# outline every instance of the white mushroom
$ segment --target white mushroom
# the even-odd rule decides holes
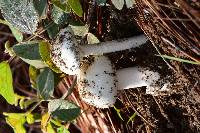
[[[71,28],[65,28],[60,31],[56,39],[54,44],[51,47],[51,52],[52,60],[55,64],[56,66],[60,68],[60,70],[67,74],[72,75],[78,74],[80,70],[79,65],[80,67],[80,50],[79,50],[77,41],[75,39],[72,31]]]
[[[155,84],[160,78],[160,77],[159,73],[148,70],[143,69],[145,68],[134,67],[121,69],[116,71],[112,65],[111,61],[106,57],[104,56],[97,56],[99,57],[95,57],[94,61],[87,69],[83,69],[81,70],[81,74],[79,76],[79,93],[81,98],[86,102],[91,105],[95,106],[99,108],[107,108],[111,106],[115,103],[117,95],[117,91],[120,90],[139,87],[146,86],[147,90],[153,88]]]
[[[82,57],[90,55],[98,55],[112,52],[119,51],[132,48],[137,47],[143,44],[147,41],[147,38],[143,35],[137,36],[132,38],[115,41],[105,42],[103,42],[99,44],[92,44],[87,45],[79,46],[76,40],[70,27],[66,27],[68,28],[61,29],[54,43],[51,48],[51,53],[52,59],[56,66],[60,68],[60,70],[67,74],[71,75],[75,75],[79,74],[80,70],[80,63],[82,59]]]
[[[115,69],[113,69],[113,67],[110,61],[107,57],[103,56],[98,56],[100,57],[95,57],[94,61],[89,67],[84,70],[82,69],[80,74],[78,78],[78,85],[80,97],[86,102],[91,105],[95,106],[99,108],[107,108],[115,103],[117,95],[117,90],[116,86],[117,82],[115,74]]]

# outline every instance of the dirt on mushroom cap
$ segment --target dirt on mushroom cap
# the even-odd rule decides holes
[[[91,65],[86,71],[82,71],[79,78],[79,92],[80,96],[83,100],[89,104],[99,108],[107,108],[111,106],[115,103],[117,94],[117,87],[116,85],[117,81],[115,76],[115,72],[112,65],[110,61],[107,57],[103,56],[98,56],[96,57],[95,57],[94,61]]]

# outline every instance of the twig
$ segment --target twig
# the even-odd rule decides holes
[[[37,108],[37,105],[38,107],[41,103],[42,102],[44,101],[42,100],[38,101],[28,112],[27,110],[26,114],[32,113],[31,112]]]
[[[69,89],[67,89],[69,90],[65,92],[65,94],[60,98],[63,99],[64,99],[68,97],[72,92],[75,87],[77,80],[77,76],[75,76],[73,80],[73,82]]]
[[[161,114],[164,116],[162,117],[165,117],[168,122],[172,127],[173,125],[173,123],[169,120],[168,116],[164,111],[162,107],[158,102],[157,98],[154,96],[153,95],[154,100],[158,106]]]
[[[130,103],[132,108],[137,114],[137,116],[138,116],[142,119],[144,119],[142,120],[150,126],[154,128],[156,127],[154,124],[150,123],[137,111],[130,100],[129,99],[128,97],[127,99],[129,103]],[[125,93],[126,97],[127,97],[126,91]]]

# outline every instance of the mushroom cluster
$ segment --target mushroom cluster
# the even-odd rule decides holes
[[[120,90],[145,86],[147,91],[150,90],[155,87],[156,82],[160,79],[160,76],[158,72],[154,72],[137,66],[135,67],[125,68],[118,70],[115,69],[108,57],[104,56],[95,56],[94,59],[93,63],[86,69],[81,69],[81,72],[78,79],[79,91],[80,97],[86,102],[91,105],[95,106],[99,108],[107,108],[111,106],[115,103],[117,96],[117,92]],[[163,87],[167,85],[166,83]],[[158,89],[162,89],[162,87],[161,88]]]
[[[138,36],[120,41],[116,41],[106,42],[98,44],[88,45],[83,45],[79,46],[76,40],[70,27],[68,27],[61,30],[58,35],[54,43],[51,47],[51,54],[53,62],[60,68],[60,70],[67,74],[72,75],[77,75],[78,79],[78,85],[80,97],[89,104],[99,108],[107,108],[112,106],[116,102],[117,94],[118,90],[133,88],[137,87],[146,86],[148,90],[152,88],[152,86],[160,79],[159,73],[142,69],[144,68],[135,67],[118,70],[115,69],[108,57],[104,56],[103,54],[137,47],[143,44],[147,41],[147,38],[143,35]],[[93,55],[94,61],[84,64],[83,58],[89,55]]]

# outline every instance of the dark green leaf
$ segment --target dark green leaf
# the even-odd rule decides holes
[[[47,30],[48,35],[50,39],[54,39],[58,33],[59,31],[59,25],[53,22],[48,22],[46,19],[44,22],[44,28],[48,29]]]
[[[33,5],[33,4],[32,0],[0,0],[0,9],[2,10],[2,14],[5,19],[13,26],[17,28],[21,31],[29,34],[33,34],[36,31],[38,22],[39,21],[39,17]]]
[[[1,62],[0,65],[0,95],[2,95],[6,100],[9,104],[15,104],[15,96],[13,88],[13,82],[11,70],[9,64],[6,62]]]
[[[41,19],[45,19],[47,17],[47,13],[48,5],[47,0],[33,0],[34,6],[38,13]]]
[[[44,62],[41,61],[41,57],[39,51],[39,47],[38,42],[26,42],[26,44],[24,43],[18,44],[13,46],[13,50],[17,56],[19,56],[22,60],[31,65],[37,68],[43,68],[47,66]]]
[[[31,60],[36,60],[41,59],[39,52],[39,47],[38,43],[34,42],[28,42],[25,44],[18,44],[13,46],[13,49],[17,56],[18,55],[20,57]]]
[[[100,6],[102,6],[106,4],[106,0],[96,0],[96,3]]]
[[[57,100],[53,100],[49,102],[48,107],[49,111],[52,115],[54,117],[60,119],[58,120],[67,121],[71,121],[75,119],[75,118],[79,116],[81,109],[80,111],[80,107],[79,107],[73,103],[70,102],[62,99],[55,99]]]
[[[79,0],[68,0],[68,3],[74,12],[80,17],[82,17],[83,13],[83,11]]]
[[[43,68],[47,66],[44,62],[41,61],[41,57],[39,51],[39,47],[38,42],[26,42],[26,44],[21,44],[23,43],[16,45],[13,46],[13,50],[17,56],[19,56],[22,60],[31,65],[37,68]]]
[[[69,20],[70,15],[67,13],[63,11],[59,8],[55,6],[53,6],[52,13],[51,15],[52,19],[56,24],[60,25],[66,23],[67,23],[68,18]]]
[[[42,97],[43,99],[47,100],[53,95],[54,87],[54,76],[52,71],[50,70],[52,69],[46,68],[45,68],[43,72],[41,72],[37,79],[37,87],[39,91],[39,93]]]

